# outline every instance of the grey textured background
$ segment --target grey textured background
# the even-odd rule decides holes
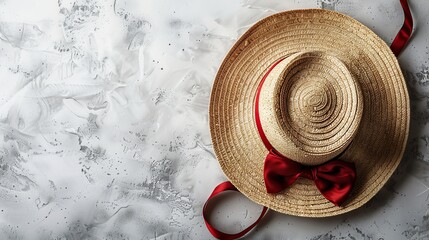
[[[280,11],[302,8],[327,8],[348,14],[368,26],[387,42],[391,42],[403,21],[399,0],[296,0],[292,1],[170,0],[57,0],[0,0],[0,239],[210,239],[201,217],[202,205],[214,186],[225,179],[212,152],[207,120],[207,112],[211,87],[216,72],[225,54],[241,34],[259,19]],[[363,207],[348,214],[322,219],[298,218],[271,212],[249,238],[256,239],[429,239],[429,62],[429,3],[424,0],[410,0],[417,28],[411,43],[399,58],[410,92],[412,113],[410,137],[406,155],[395,175],[376,197]],[[260,208],[243,197],[225,199],[225,204],[214,212],[213,223],[227,231],[234,231],[253,221],[258,214]]]

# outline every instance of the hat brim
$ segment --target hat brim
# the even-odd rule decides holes
[[[334,216],[360,207],[374,196],[382,187],[393,173],[402,158],[408,137],[410,116],[409,99],[405,81],[396,58],[385,42],[369,29],[352,18],[336,12],[319,9],[306,9],[282,12],[263,19],[250,28],[235,44],[225,58],[217,74],[212,90],[209,113],[210,128],[214,150],[223,171],[230,181],[245,195],[253,201],[279,212],[297,216],[316,217]],[[323,51],[335,56],[344,63],[359,83],[363,95],[364,107],[359,129],[351,144],[341,156],[342,160],[356,163],[357,177],[352,194],[341,207],[335,206],[321,195],[311,180],[299,178],[292,186],[278,194],[270,194],[266,192],[263,177],[263,162],[268,152],[260,139],[254,120],[254,103],[257,87],[267,69],[277,60],[290,54],[302,51]]]

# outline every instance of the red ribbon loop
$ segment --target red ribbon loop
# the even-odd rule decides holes
[[[340,206],[346,200],[352,189],[356,178],[356,172],[354,163],[347,162],[339,160],[332,160],[320,165],[312,167],[304,166],[285,157],[277,155],[274,151],[270,151],[265,160],[264,165],[264,179],[266,187],[268,193],[277,193],[282,191],[291,185],[300,177],[304,177],[314,181],[316,186],[324,197],[337,206]]]
[[[211,225],[208,221],[208,219],[207,214],[208,216],[207,206],[210,200],[217,195],[223,192],[231,190],[232,191],[238,191],[236,187],[231,183],[231,182],[227,181],[218,185],[213,191],[204,205],[203,210],[203,217],[206,225],[211,234],[216,238],[226,240],[230,240],[239,238],[245,235],[246,234],[256,226],[261,220],[267,211],[268,209],[267,207],[263,207],[263,209],[258,219],[251,225],[245,229],[238,233],[234,234],[229,234],[218,230],[212,226]]]

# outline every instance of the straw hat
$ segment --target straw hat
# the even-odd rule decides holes
[[[360,207],[374,196],[383,186],[397,167],[403,155],[408,135],[410,112],[408,95],[405,82],[396,58],[384,41],[368,28],[350,17],[336,12],[319,9],[309,9],[282,12],[263,19],[250,28],[235,44],[225,58],[218,72],[213,86],[210,104],[210,128],[214,150],[224,173],[239,191],[255,202],[280,212],[298,216],[321,217],[337,215]],[[283,155],[305,165],[318,165],[338,156],[340,160],[355,163],[357,176],[352,193],[341,207],[336,206],[323,197],[311,180],[300,178],[292,185],[280,193],[266,193],[263,174],[264,160],[268,152],[259,135],[255,122],[255,98],[258,86],[268,69],[282,59],[268,74],[260,90],[259,115],[266,136],[275,149]]]

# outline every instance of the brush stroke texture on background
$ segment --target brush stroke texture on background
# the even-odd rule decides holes
[[[214,0],[206,1],[140,0],[2,0],[0,6],[0,239],[210,239],[200,214],[202,206],[215,184],[225,180],[212,150],[208,125],[208,106],[212,82],[223,58],[236,39],[259,19],[280,11],[302,8],[325,8],[345,13],[364,23],[389,44],[402,24],[403,18],[399,1],[383,0],[314,0],[310,1]],[[392,178],[379,194],[362,208],[347,214],[324,219],[299,218],[271,212],[249,236],[253,239],[429,239],[429,48],[429,5],[423,0],[409,0],[417,27],[413,39],[399,59],[409,87],[412,114],[409,144],[404,159]],[[213,215],[214,224],[227,231],[236,231],[254,220],[261,209],[243,197],[229,198]]]

